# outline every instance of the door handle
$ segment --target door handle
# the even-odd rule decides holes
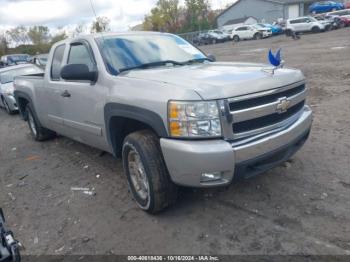
[[[69,90],[65,90],[62,94],[61,92],[61,96],[64,97],[71,97],[71,94],[67,91]]]

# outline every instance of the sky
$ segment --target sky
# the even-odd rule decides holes
[[[35,25],[44,25],[48,26],[53,34],[59,28],[63,28],[64,30],[71,31],[75,28],[77,24],[90,24],[94,17],[90,1],[92,1],[97,16],[107,16],[111,21],[111,27],[112,31],[126,31],[131,27],[141,23],[144,17],[154,6],[157,0],[0,0],[0,30],[3,30],[20,25],[30,26]],[[236,0],[209,0],[213,9],[223,8],[228,4]],[[85,31],[89,30],[87,25]],[[184,3],[184,0],[179,1]]]

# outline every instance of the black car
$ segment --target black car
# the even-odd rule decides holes
[[[202,33],[197,36],[194,40],[193,42],[197,45],[204,45],[220,43],[227,41],[228,40],[224,37],[222,37],[217,34],[209,32],[205,33]]]

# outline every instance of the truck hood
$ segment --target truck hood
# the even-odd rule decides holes
[[[180,88],[191,89],[198,93],[204,100],[228,98],[263,91],[280,87],[305,80],[300,70],[285,68],[276,69],[273,74],[271,65],[247,63],[228,63],[216,62],[214,63],[197,64],[186,66],[162,67],[143,70],[133,70],[122,75],[127,77],[153,81],[169,84],[174,88]]]

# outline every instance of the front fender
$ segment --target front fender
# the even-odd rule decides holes
[[[104,116],[105,120],[106,134],[108,142],[112,147],[114,155],[117,155],[117,148],[122,145],[117,141],[117,137],[112,135],[113,128],[118,128],[111,125],[111,121],[113,117],[118,117],[125,118],[138,121],[152,128],[155,133],[160,137],[164,138],[168,137],[168,133],[165,126],[163,121],[160,115],[154,112],[147,109],[142,108],[135,106],[117,103],[107,103],[104,108]]]

